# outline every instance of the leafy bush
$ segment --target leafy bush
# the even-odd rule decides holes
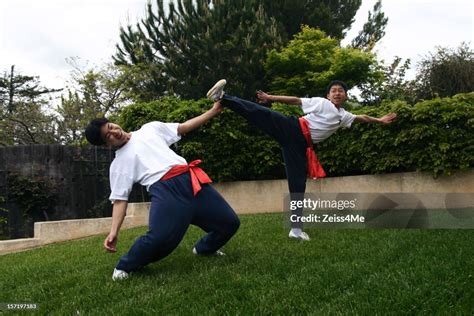
[[[0,240],[3,239],[4,239],[4,237],[8,235],[8,209],[3,208],[2,206],[5,202],[5,198],[2,196],[0,196]]]
[[[335,176],[410,171],[430,171],[434,174],[450,174],[455,170],[463,170],[474,166],[474,93],[458,95],[452,98],[436,99],[422,102],[412,106],[400,101],[384,103],[379,107],[365,107],[352,111],[356,114],[366,114],[378,117],[394,110],[398,115],[397,121],[390,125],[354,123],[351,129],[339,131],[321,144],[316,145],[316,152],[329,176]],[[185,136],[173,149],[190,161],[197,159],[203,160],[203,167],[215,181],[223,181],[285,178],[284,168],[279,145],[230,110],[226,110],[210,122]],[[181,122],[198,115],[210,108],[210,101],[204,100],[192,101],[166,97],[153,102],[136,104],[124,108],[117,120],[125,130],[136,130],[147,122],[155,120],[166,122]],[[298,107],[274,104],[273,109],[288,115],[302,115]]]
[[[411,171],[428,171],[436,175],[442,174],[449,175],[455,170],[464,170],[470,167],[474,167],[474,93],[457,95],[451,98],[435,99],[421,102],[413,106],[409,106],[405,102],[399,101],[383,104],[379,107],[364,107],[353,111],[354,114],[367,114],[375,117],[379,117],[390,112],[396,112],[398,116],[396,122],[387,126],[376,124],[368,124],[354,123],[350,129],[339,131],[324,142],[315,146],[318,156],[329,175],[334,176]]]
[[[183,137],[173,149],[180,155],[186,158],[188,162],[200,158],[203,162],[202,166],[214,181],[223,181],[284,178],[285,176],[280,147],[277,143],[249,124],[241,117],[229,110],[225,110],[217,117],[205,125]],[[126,130],[136,130],[146,123],[155,120],[166,122],[183,122],[204,112],[211,107],[210,101],[202,99],[197,101],[187,100],[182,100],[172,97],[165,97],[149,103],[134,104],[124,109],[118,119],[118,123]],[[286,115],[297,114],[299,109],[295,107],[281,107],[275,107]]]
[[[301,32],[295,35],[294,39],[290,41],[288,45],[279,51],[273,50],[269,52],[265,65],[266,75],[270,82],[270,93],[284,95],[314,96],[325,95],[327,86],[331,80],[338,79],[346,82],[351,87],[370,81],[373,76],[379,74],[372,72],[372,65],[376,63],[375,56],[371,53],[348,47],[340,47],[340,41],[326,36],[324,32],[303,25]]]
[[[56,204],[57,197],[55,188],[45,180],[40,178],[33,179],[14,174],[7,175],[8,201],[17,203],[24,215],[28,217],[41,216],[45,218],[43,219],[49,220],[48,213],[52,213]]]

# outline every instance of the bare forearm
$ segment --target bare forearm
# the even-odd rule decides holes
[[[368,123],[382,123],[380,119],[378,118],[373,117],[366,115],[357,115],[355,120],[359,122]]]
[[[185,122],[180,124],[178,127],[178,133],[181,135],[187,134],[189,132],[197,128],[206,123],[220,112],[213,108],[204,113]]]
[[[118,234],[123,222],[126,215],[127,205],[128,207],[128,202],[123,200],[115,200],[113,206],[112,222],[111,229],[111,233],[113,233]]]
[[[271,101],[284,103],[292,105],[301,105],[301,100],[299,97],[291,96],[270,95],[269,96],[268,94],[268,99]]]
[[[355,121],[367,123],[376,123],[389,124],[395,121],[397,116],[397,114],[392,112],[380,118],[376,118],[366,115],[358,115],[355,117]]]

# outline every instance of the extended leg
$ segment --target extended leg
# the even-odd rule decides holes
[[[242,116],[252,124],[273,138],[281,144],[285,144],[291,142],[295,133],[300,132],[299,127],[295,128],[295,124],[293,124],[294,118],[285,116],[278,112],[272,110],[250,101],[245,100],[232,96],[224,95],[221,101],[222,105],[232,110]]]

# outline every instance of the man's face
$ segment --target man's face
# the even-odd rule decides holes
[[[344,89],[341,85],[336,84],[331,87],[328,94],[327,95],[327,99],[331,101],[336,107],[340,107],[345,100],[347,99],[347,95]]]
[[[106,145],[114,147],[120,147],[126,143],[127,143],[129,139],[127,133],[125,133],[119,125],[109,122],[108,122],[101,127],[101,136],[104,141],[105,141]]]

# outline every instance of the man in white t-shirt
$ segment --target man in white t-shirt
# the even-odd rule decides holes
[[[116,155],[110,167],[110,181],[111,193],[109,198],[113,204],[113,210],[111,230],[104,242],[105,249],[110,252],[116,252],[119,231],[125,216],[130,192],[134,183],[139,183],[147,188],[151,197],[151,201],[148,232],[136,240],[127,254],[121,257],[112,275],[113,280],[128,278],[129,273],[167,256],[178,246],[190,224],[196,225],[208,233],[196,243],[192,253],[198,255],[223,254],[219,249],[235,234],[240,224],[238,217],[230,206],[210,184],[211,180],[203,170],[198,167],[199,159],[188,164],[184,158],[176,154],[169,146],[180,140],[181,136],[202,125],[222,111],[220,104],[215,104],[210,110],[199,116],[182,123],[171,123],[153,122],[143,125],[139,130],[127,133],[118,125],[111,122],[104,118],[92,120],[85,131],[87,140],[94,145],[104,145],[116,148]]]
[[[209,91],[207,97],[239,114],[251,123],[279,142],[282,148],[291,200],[301,200],[304,196],[307,175],[313,178],[324,177],[325,173],[318,161],[312,147],[313,143],[317,143],[326,139],[340,128],[349,128],[354,121],[358,122],[390,124],[396,117],[395,113],[388,114],[380,118],[376,118],[365,115],[356,115],[344,110],[341,106],[347,98],[347,85],[341,81],[332,81],[327,88],[326,98],[315,97],[311,98],[302,98],[291,96],[270,95],[262,91],[257,91],[257,97],[262,103],[271,101],[300,106],[306,115],[300,118],[292,116],[288,117],[259,104],[224,94],[224,87],[227,82],[223,79],[217,82]],[[304,240],[309,240],[309,235],[302,231],[303,222],[292,222],[289,237]],[[301,207],[291,213],[300,216],[304,212]]]

